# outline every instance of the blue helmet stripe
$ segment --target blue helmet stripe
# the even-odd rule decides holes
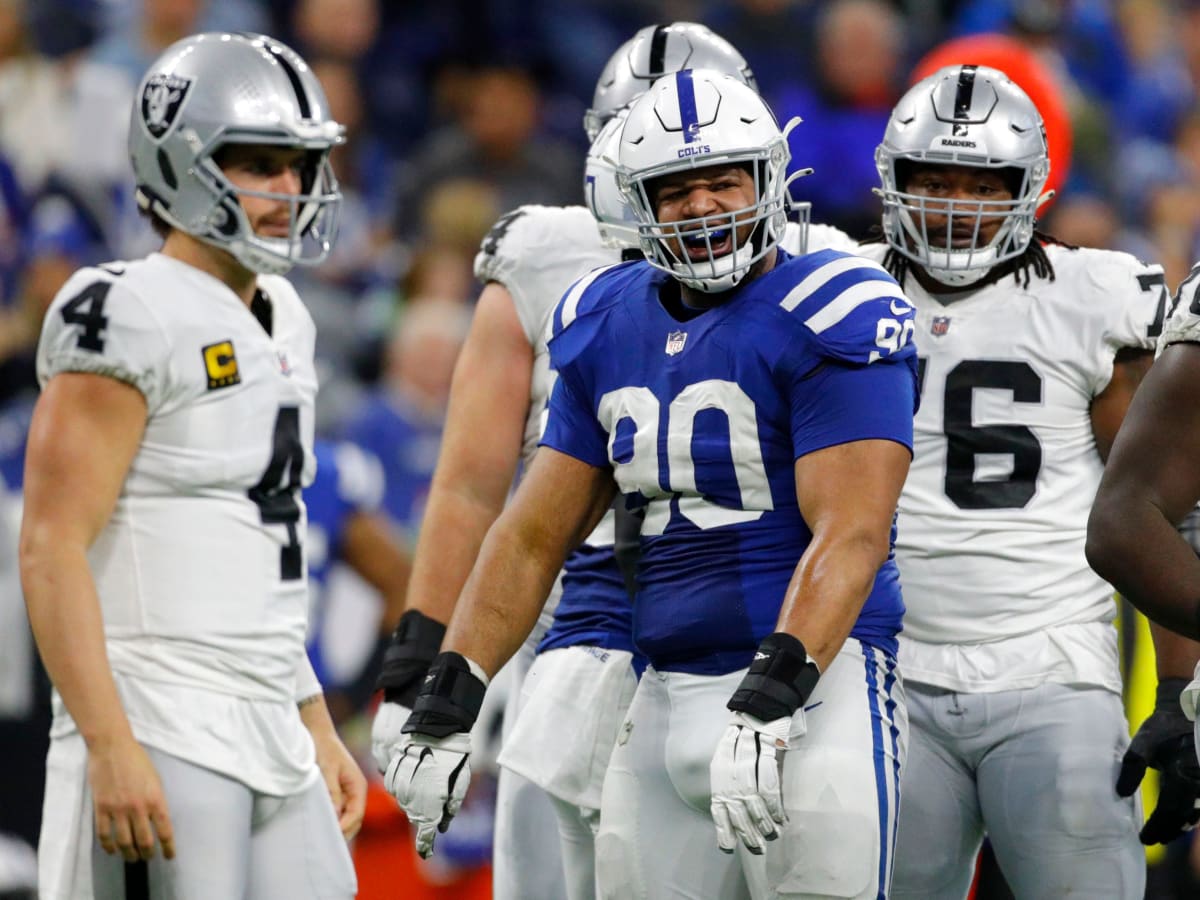
[[[690,143],[699,139],[699,126],[692,70],[684,69],[676,73],[676,82],[682,129],[685,142]]]

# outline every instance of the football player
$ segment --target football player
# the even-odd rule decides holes
[[[54,898],[151,897],[351,898],[356,876],[344,841],[362,820],[366,781],[336,735],[303,648],[307,607],[301,489],[313,476],[314,330],[312,320],[282,272],[325,259],[333,239],[340,194],[329,163],[330,150],[343,139],[317,81],[297,53],[265,35],[206,33],[172,44],[147,71],[133,103],[129,143],[139,202],[165,239],[161,251],[142,259],[79,269],[47,311],[36,360],[42,389],[30,430],[20,565],[30,620],[55,691],[38,888]]]
[[[636,225],[617,190],[612,167],[623,109],[662,74],[701,64],[755,85],[744,57],[705,26],[680,22],[643,28],[613,54],[599,78],[584,127],[592,141],[584,187],[586,207],[524,206],[503,216],[487,236],[476,259],[476,274],[485,284],[468,342],[455,376],[444,441],[417,548],[409,603],[380,683],[386,694],[372,729],[377,763],[384,772],[401,741],[400,731],[487,530],[504,505],[519,460],[528,467],[545,423],[545,409],[554,379],[546,342],[551,311],[572,283],[596,267],[620,261],[623,249],[637,247]],[[567,564],[534,629],[513,662],[515,683],[505,717],[494,860],[497,898],[578,898],[594,896],[594,837],[606,764],[635,685],[630,600],[612,551],[617,525],[637,524],[620,510],[604,519]],[[849,238],[829,226],[811,225],[807,231],[810,245],[854,247]],[[801,253],[807,233],[799,224],[788,224],[784,245]],[[558,860],[555,819],[562,836],[562,864]]]
[[[1197,265],[1181,285],[1160,339],[1158,359],[1141,385],[1113,445],[1088,521],[1086,553],[1094,569],[1151,619],[1159,678],[1158,700],[1153,718],[1160,720],[1161,741],[1141,754],[1143,761],[1162,772],[1159,804],[1175,803],[1186,822],[1196,823],[1195,790],[1188,792],[1188,783],[1200,780],[1200,774],[1187,758],[1188,746],[1200,746],[1200,724],[1190,740],[1180,739],[1177,717],[1181,710],[1194,721],[1200,696],[1200,561],[1195,506],[1200,500],[1200,485],[1195,464],[1200,438],[1200,410],[1194,397],[1195,373],[1200,371],[1200,269]],[[1188,671],[1194,672],[1194,680],[1187,685]],[[1183,521],[1182,535],[1174,525]]]
[[[633,614],[633,640],[649,661],[617,738],[604,785],[595,855],[601,897],[764,896],[773,891],[870,897],[886,891],[905,723],[894,652],[902,609],[890,545],[895,503],[908,466],[916,376],[909,303],[881,266],[831,250],[793,257],[778,246],[785,219],[787,142],[768,107],[751,88],[729,75],[690,68],[661,79],[632,105],[619,139],[618,172],[636,216],[644,260],[597,269],[576,283],[554,311],[549,348],[557,378],[540,449],[514,499],[488,535],[408,723],[387,777],[426,846],[454,814],[469,776],[469,729],[490,677],[530,633],[559,566],[614,501],[644,510]]]
[[[893,897],[964,898],[985,832],[1011,889],[1020,897],[1098,896],[1141,897],[1146,859],[1138,839],[1140,808],[1127,779],[1114,791],[1114,774],[1130,741],[1122,706],[1112,588],[1089,569],[1084,556],[1085,520],[1107,454],[1133,392],[1149,364],[1168,300],[1161,269],[1122,253],[1068,247],[1034,230],[1050,167],[1044,126],[1035,105],[1002,71],[978,65],[944,67],[909,90],[895,107],[876,153],[883,198],[882,239],[861,248],[896,277],[915,306],[922,404],[915,423],[914,461],[900,501],[896,550],[907,609],[900,646],[912,730],[902,795]]]

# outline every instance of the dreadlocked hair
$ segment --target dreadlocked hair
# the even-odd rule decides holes
[[[989,275],[976,286],[997,282],[1011,273],[1022,288],[1028,288],[1032,277],[1055,282],[1057,274],[1044,249],[1048,245],[1059,246],[1072,251],[1079,250],[1077,246],[1035,229],[1029,244],[1022,254],[997,266]],[[911,266],[911,260],[889,247],[882,264],[883,268],[902,286]],[[881,226],[874,225],[861,243],[872,244],[885,242],[885,237]]]

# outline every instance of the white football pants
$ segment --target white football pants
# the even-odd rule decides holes
[[[768,843],[765,855],[757,858],[740,847],[734,856],[719,851],[710,811],[709,764],[730,717],[726,705],[746,670],[717,677],[646,671],[639,684],[605,780],[596,852],[599,895],[606,900],[663,900],[680,897],[737,900],[775,898],[876,898],[887,891],[894,843],[899,781],[907,733],[904,699],[893,658],[851,639],[824,673],[805,708],[806,734],[793,736],[781,763],[781,785],[788,821],[778,839]]]

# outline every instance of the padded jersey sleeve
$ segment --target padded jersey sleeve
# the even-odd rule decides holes
[[[1158,348],[1159,352],[1171,344],[1185,342],[1200,343],[1200,264],[1197,264],[1180,285],[1170,306],[1170,313],[1164,325]]]
[[[546,446],[571,456],[597,468],[610,468],[608,449],[609,436],[600,425],[592,405],[583,390],[575,382],[574,373],[568,370],[560,373],[551,395],[547,424],[539,445]]]
[[[913,441],[913,417],[917,406],[916,355],[912,340],[914,308],[893,278],[877,264],[859,257],[831,251],[812,254],[795,283],[778,304],[786,315],[782,330],[792,335],[780,360],[790,397],[793,448],[796,458],[826,447],[858,440],[881,439],[897,441],[911,450]]]
[[[617,252],[603,245],[594,219],[585,207],[551,207],[527,205],[510,212],[499,218],[482,242],[474,262],[475,275],[482,282],[494,281],[502,285],[511,296],[522,328],[531,345],[536,347],[544,335],[550,313],[569,287],[581,274],[599,266],[611,264],[619,259]]]
[[[37,351],[37,373],[42,387],[55,375],[65,372],[80,372],[104,375],[133,385],[145,396],[149,412],[153,413],[162,405],[170,389],[170,343],[166,330],[144,299],[124,283],[120,276],[100,268],[86,268],[74,273],[47,309]]]
[[[1155,348],[1163,331],[1170,302],[1169,292],[1161,264],[1145,264],[1130,254],[1110,251],[1081,249],[1075,252],[1080,254],[1085,266],[1086,281],[1090,296],[1082,299],[1085,304],[1103,309],[1106,316],[1104,341],[1112,350],[1128,347],[1150,350]]]

